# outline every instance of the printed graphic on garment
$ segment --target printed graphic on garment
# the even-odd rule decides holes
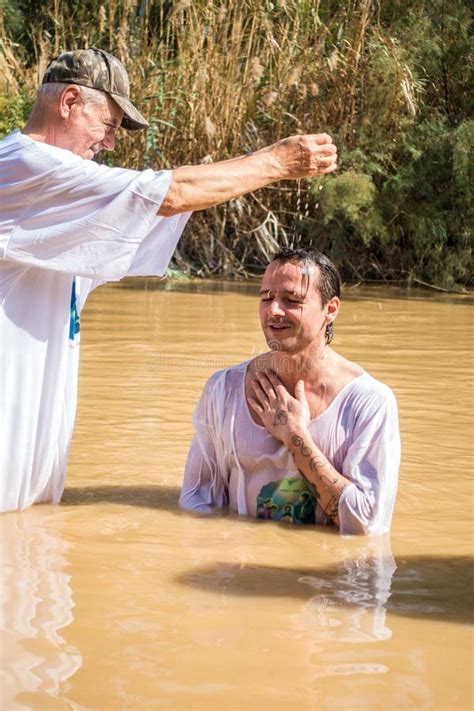
[[[80,317],[77,310],[76,289],[76,283],[73,279],[72,288],[70,310],[69,340],[74,342],[80,331]]]
[[[317,502],[315,494],[304,479],[298,478],[288,478],[269,483],[262,488],[257,498],[257,518],[281,521],[298,524],[314,524]]]

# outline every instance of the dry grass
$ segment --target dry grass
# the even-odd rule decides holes
[[[71,47],[101,46],[115,54],[129,67],[134,101],[150,119],[150,131],[122,139],[113,162],[131,167],[165,167],[218,160],[253,150],[290,134],[329,130],[347,150],[351,148],[363,112],[365,121],[380,121],[380,104],[387,105],[386,92],[378,103],[372,97],[374,86],[368,67],[373,51],[384,52],[396,68],[389,101],[383,115],[389,130],[396,131],[398,113],[416,111],[416,87],[397,50],[384,35],[377,23],[377,6],[370,0],[334,4],[340,9],[330,14],[325,3],[315,0],[291,0],[222,2],[209,0],[178,0],[174,2],[134,0],[110,0],[91,12],[92,2],[86,5],[54,0],[46,4],[45,17],[39,15],[33,31],[34,60],[7,41],[0,44],[0,71],[4,92],[17,92],[19,76],[23,90],[32,92],[43,73],[49,58]],[[200,273],[244,276],[264,263],[279,244],[291,244],[300,240],[300,225],[305,216],[316,217],[318,206],[313,192],[304,184],[276,186],[195,217],[175,257],[178,266]],[[321,240],[321,234],[314,234],[305,240]]]

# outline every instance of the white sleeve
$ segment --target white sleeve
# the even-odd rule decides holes
[[[217,434],[210,421],[209,413],[212,407],[210,400],[212,396],[213,377],[207,383],[198,402],[193,415],[193,422],[195,434],[190,447],[186,461],[184,478],[179,500],[180,507],[186,509],[208,513],[217,508],[221,508],[228,503],[226,488],[220,470],[219,457],[216,452]]]
[[[390,389],[384,385],[382,397],[369,398],[364,410],[360,412],[354,434],[354,438],[344,460],[342,474],[354,482],[344,490],[339,503],[340,534],[381,534],[389,531],[396,497],[400,459],[400,440],[397,405],[395,397]]]
[[[158,217],[157,213],[171,183],[172,171],[163,171],[156,173],[151,170],[139,171],[108,167],[84,160],[66,151],[37,146],[27,154],[27,160],[16,169],[22,179],[2,187],[6,200],[1,210],[2,224],[11,226],[3,255],[4,259],[21,264],[83,276],[99,281],[117,280],[128,274],[139,275],[163,275],[190,214],[168,218]]]
[[[170,261],[180,237],[192,213],[188,212],[165,218],[161,217],[155,217],[151,229],[140,244],[126,275],[127,276],[146,276],[150,275],[163,276]]]

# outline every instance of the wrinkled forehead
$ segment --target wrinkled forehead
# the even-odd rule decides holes
[[[303,262],[294,261],[284,262],[274,261],[269,264],[263,276],[261,288],[262,291],[285,291],[298,293],[303,295],[307,293],[311,287],[319,294],[319,270],[317,266]]]

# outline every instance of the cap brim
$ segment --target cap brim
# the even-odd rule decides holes
[[[120,95],[109,93],[109,95],[122,110],[124,113],[121,124],[121,127],[127,130],[133,131],[148,128],[149,124],[133,105],[131,101]]]

